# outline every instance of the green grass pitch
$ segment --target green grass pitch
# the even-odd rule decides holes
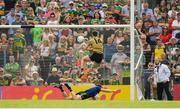
[[[87,100],[80,101],[70,100],[0,100],[0,108],[180,108],[180,101],[137,101],[133,102],[127,101],[111,101]]]

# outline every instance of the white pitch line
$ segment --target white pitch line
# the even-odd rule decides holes
[[[178,108],[95,108],[91,107],[93,108],[0,108],[1,109],[180,109]]]

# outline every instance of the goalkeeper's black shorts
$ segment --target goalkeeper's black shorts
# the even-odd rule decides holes
[[[82,100],[87,99],[89,98],[88,94],[85,92],[84,91],[76,93],[76,95],[80,95],[82,99]]]

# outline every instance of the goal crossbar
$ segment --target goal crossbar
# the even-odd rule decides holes
[[[120,28],[129,27],[129,28],[132,26],[128,25],[0,25],[0,29],[3,28],[39,28],[37,27],[42,28]]]

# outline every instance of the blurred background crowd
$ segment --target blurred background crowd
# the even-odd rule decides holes
[[[129,84],[130,56],[130,28],[77,28],[73,29],[69,28],[46,28],[6,29],[0,28],[0,85],[16,85],[20,86],[29,85],[51,85],[63,82],[76,83],[97,83],[117,85],[122,84]],[[180,84],[180,39],[180,0],[135,0],[135,8],[134,12],[135,18],[135,27],[140,35],[139,36],[143,45],[143,52],[144,64],[143,62],[144,74],[143,78],[144,80],[145,98],[149,99],[154,98],[156,99],[155,89],[157,88],[157,83],[154,74],[155,67],[160,63],[167,64],[171,72],[170,81],[171,79],[171,85],[176,84]],[[0,0],[0,24],[3,25],[70,25],[79,25],[120,24],[130,24],[130,0]],[[93,65],[95,63],[88,61],[82,65],[82,61],[85,56],[91,55],[90,51],[86,50],[86,42],[91,38],[93,30],[98,30],[104,45],[104,58],[102,63],[98,67],[94,68]],[[136,49],[140,49],[137,46]]]
[[[59,83],[66,82],[74,84],[81,83],[101,83],[106,85],[110,84],[114,85],[125,84],[129,84],[129,67],[130,45],[129,28],[63,28],[19,28],[15,29],[9,28],[2,29],[1,27],[0,32],[1,39],[0,44],[0,64],[1,68],[0,70],[1,74],[0,85],[8,86],[9,85],[22,86],[26,85],[30,86],[45,85],[53,85]],[[60,25],[84,25],[113,24],[129,24],[129,11],[130,1],[125,1],[119,2],[119,0],[106,1],[102,0],[96,0],[92,1],[84,0],[1,0],[0,3],[1,4],[0,11],[1,20],[0,21],[1,25]],[[99,36],[103,40],[104,50],[104,58],[102,63],[95,68],[93,67],[95,63],[88,61],[82,63],[84,57],[92,55],[90,51],[86,50],[87,41],[92,38],[92,32],[96,30],[99,32]]]

